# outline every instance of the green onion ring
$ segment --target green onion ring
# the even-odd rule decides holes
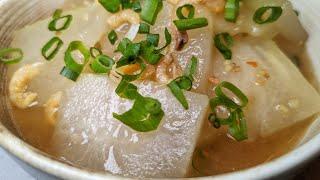
[[[102,74],[105,73],[109,73],[115,63],[115,61],[111,58],[105,55],[98,55],[94,60],[91,65],[92,66],[90,66],[92,70],[96,73]]]
[[[47,60],[49,61],[53,59],[56,55],[62,46],[63,45],[63,41],[58,37],[54,37],[46,43],[43,47],[41,51],[42,52],[42,56]],[[55,47],[53,51],[50,51],[52,52],[48,54],[48,51],[53,47]]]
[[[236,22],[237,18],[239,14],[240,4],[240,0],[227,0],[225,7],[225,12],[224,17],[226,21],[232,22]]]
[[[59,31],[57,32],[64,30],[66,30],[70,25],[73,18],[73,16],[71,15],[65,15],[67,16],[57,17],[59,18],[54,18],[49,24],[48,29],[51,31]],[[64,24],[62,25],[64,26],[58,27],[57,26],[58,21],[60,21],[61,20],[65,20]]]
[[[221,82],[215,89],[215,92],[218,97],[221,97],[226,99],[229,97],[223,92],[222,88],[225,88],[229,90],[235,95],[237,96],[237,97],[241,102],[240,108],[241,107],[245,107],[248,103],[248,99],[247,97],[241,90],[231,83],[224,81],[225,82]]]
[[[23,51],[19,48],[3,48],[5,49],[0,49],[0,61],[1,61],[5,64],[14,64],[20,62],[23,58]],[[17,54],[17,56],[13,57],[7,57],[10,56],[12,54]]]
[[[258,9],[255,13],[253,17],[254,22],[256,22],[258,24],[265,24],[274,22],[279,19],[282,14],[283,11],[281,7],[277,6],[265,6],[267,7],[262,7]],[[264,21],[264,17],[263,17],[267,11],[268,11],[271,10],[271,13]]]
[[[66,52],[65,51],[65,56],[64,60],[67,67],[73,71],[78,73],[80,74],[85,66],[89,60],[90,56],[90,52],[81,41],[74,41],[70,43],[68,48]],[[84,62],[81,64],[77,63],[75,59],[72,56],[72,52],[78,50],[79,50],[81,54],[82,54],[84,58]]]
[[[231,52],[230,48],[233,44],[233,40],[232,36],[228,33],[219,33],[221,34],[217,34],[214,38],[214,42],[215,46],[224,57],[224,58],[228,60],[232,59],[232,50]]]
[[[195,7],[193,5],[189,4],[184,4],[186,5],[181,6],[176,10],[176,14],[179,19],[190,19],[194,17],[195,13]],[[184,16],[182,10],[183,12],[184,7],[185,8],[188,10],[188,14],[187,17]]]
[[[100,55],[102,55],[102,52],[99,48],[93,47],[90,48],[90,53],[91,57],[95,58]]]
[[[74,71],[65,66],[61,71],[60,74],[61,75],[73,81],[76,81],[77,79],[80,75],[80,73]]]

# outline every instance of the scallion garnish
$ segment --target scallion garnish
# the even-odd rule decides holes
[[[136,12],[141,12],[141,5],[139,0],[136,0],[136,1],[132,3],[132,8],[131,6],[132,10],[134,10]]]
[[[91,57],[95,58],[100,55],[102,55],[102,52],[99,48],[93,47],[90,48],[90,53]]]
[[[43,47],[41,51],[42,52],[42,56],[47,60],[49,61],[53,59],[58,52],[62,46],[63,45],[63,41],[58,37],[54,37],[46,43]]]
[[[147,37],[147,39],[146,39],[148,43],[149,43],[154,46],[157,47],[159,43],[160,35],[158,34],[148,34]]]
[[[181,76],[180,78],[172,81],[167,85],[171,91],[172,93],[181,104],[186,110],[189,109],[189,106],[186,98],[180,86],[181,84],[184,89],[186,86],[190,85],[189,83],[191,82],[191,86],[192,88],[192,84],[191,80],[187,77],[184,77],[183,80]],[[176,81],[179,80],[178,82]],[[180,83],[180,85],[178,84]]]
[[[245,107],[248,103],[248,99],[244,93],[241,90],[231,83],[227,82],[222,82],[215,88],[215,92],[217,96],[224,98],[228,98],[226,94],[223,92],[223,88],[227,89],[233,93],[241,102],[241,104],[239,105],[241,108]]]
[[[187,76],[193,81],[194,80],[194,76],[196,72],[198,64],[198,60],[194,55],[191,59],[191,63],[189,63],[189,65],[187,67],[185,74]]]
[[[121,6],[120,0],[99,0],[99,3],[108,11],[112,13],[115,13],[119,11],[120,9],[120,4]]]
[[[118,39],[117,33],[113,30],[108,34],[109,43],[110,42],[113,46],[115,44]]]
[[[147,132],[152,131],[157,129],[164,115],[164,113],[161,107],[161,103],[157,100],[152,98],[146,97],[148,98],[140,96],[136,97],[133,107],[128,111],[120,115],[115,113],[113,113],[113,117],[119,120],[131,128],[139,132]]]
[[[5,64],[14,64],[20,62],[23,58],[23,51],[19,48],[2,48],[4,49],[0,49],[0,61],[4,63]]]
[[[138,33],[143,34],[148,34],[150,31],[150,25],[149,25],[145,23],[140,23],[139,29]]]
[[[67,69],[65,70],[66,71],[62,70],[61,75],[63,75],[72,80],[75,81],[78,77],[76,77],[77,74],[80,75],[84,67],[87,63],[89,60],[90,56],[90,52],[81,41],[74,41],[70,43],[68,48],[65,54],[64,60],[66,65],[64,69]],[[82,59],[74,59],[73,54],[76,50],[77,51],[81,53],[82,57]],[[72,79],[69,77],[71,76],[65,76],[70,74],[71,74],[72,74]]]
[[[70,15],[61,16],[62,14],[62,10],[59,9],[55,11],[53,15],[53,20],[49,23],[48,28],[51,31],[59,31],[57,32],[64,30],[66,30],[70,25],[72,21],[73,17],[74,16]],[[62,24],[59,28],[58,24]],[[62,22],[64,23],[59,23]]]
[[[258,24],[265,24],[274,22],[279,19],[282,14],[283,11],[281,7],[277,6],[266,6],[258,9],[255,13],[253,17],[254,22],[256,22]],[[270,11],[272,11],[268,15],[266,14]],[[267,15],[267,18],[266,16]]]
[[[207,26],[208,24],[208,20],[205,18],[193,18],[191,19],[185,19],[175,20],[173,21],[175,25],[179,31],[185,31],[193,29],[201,28]]]
[[[163,4],[162,0],[145,0],[142,6],[141,15],[142,20],[143,20],[148,23],[152,25],[154,25],[155,22],[158,15],[158,14],[162,8]]]
[[[182,105],[185,109],[189,109],[189,106],[185,96],[184,95],[183,90],[185,90],[190,91],[192,88],[192,82],[194,78],[193,77],[196,71],[197,67],[197,63],[198,61],[196,57],[192,57],[191,59],[191,63],[187,67],[185,75],[177,78],[169,83],[168,86],[173,94],[176,98]]]
[[[224,57],[224,58],[228,60],[232,59],[232,51],[230,49],[233,44],[233,40],[232,36],[228,33],[219,33],[221,34],[217,34],[214,38],[214,42],[215,46]]]
[[[195,9],[193,5],[189,4],[186,4],[180,7],[176,10],[176,14],[179,19],[190,19],[194,17],[195,13]],[[183,13],[184,9],[186,9],[188,11],[188,15],[186,16],[185,17]]]
[[[61,75],[73,81],[76,81],[80,75],[81,74],[70,69],[66,66],[61,70],[60,75]]]
[[[164,32],[165,36],[166,44],[161,48],[158,50],[159,52],[163,50],[168,46],[170,45],[172,41],[172,37],[167,28],[165,28],[165,34]]]
[[[132,108],[128,111],[120,115],[113,112],[113,117],[119,120],[131,128],[137,131],[142,132],[148,132],[157,129],[164,115],[164,113],[161,107],[161,103],[157,100],[152,98],[147,97],[143,97],[137,90],[138,88],[134,85],[130,83],[125,79],[122,79],[116,90],[116,92],[120,97],[132,100],[134,100],[134,104]]]
[[[239,14],[240,4],[240,0],[227,0],[226,4],[225,5],[224,16],[225,20],[229,21],[230,22],[236,22],[237,18]]]
[[[140,43],[141,45],[141,55],[144,60],[148,62],[148,63],[153,65],[158,63],[163,56],[158,50],[156,50],[155,46],[146,41]]]
[[[92,70],[96,73],[100,74],[109,73],[112,68],[112,67],[115,63],[113,59],[105,55],[98,55],[91,64],[90,66]]]
[[[210,100],[210,105],[212,112],[209,116],[208,120],[212,123],[215,128],[220,128],[221,125],[228,125],[229,127],[229,131],[230,135],[236,139],[237,141],[241,141],[246,139],[248,138],[247,131],[247,127],[242,108],[244,108],[248,103],[248,99],[241,90],[234,85],[228,82],[222,82],[216,87],[215,91],[216,97]],[[229,117],[225,119],[224,119],[217,117],[216,112],[216,108],[219,106],[224,106],[230,113]],[[235,95],[241,101],[240,105],[235,102],[232,100],[227,96],[225,94],[222,89],[222,88],[226,88],[227,89]]]

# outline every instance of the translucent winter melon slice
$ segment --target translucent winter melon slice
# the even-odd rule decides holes
[[[158,86],[151,83],[141,83],[139,86],[140,93],[146,96],[150,96],[157,99],[162,103],[162,107],[165,114],[157,130],[146,133],[140,133],[133,130],[112,117],[112,112],[122,113],[131,108],[132,101],[120,98],[114,92],[117,85],[111,80],[107,76],[89,75],[84,75],[73,87],[66,92],[59,111],[59,118],[52,141],[52,146],[55,150],[56,155],[79,166],[85,167],[97,170],[106,170],[115,174],[119,174],[132,177],[184,177],[191,162],[192,155],[201,126],[206,116],[206,112],[208,108],[208,100],[207,96],[187,92],[186,95],[190,106],[190,110],[185,110],[177,100],[173,96],[166,86]]]
[[[266,136],[298,122],[302,121],[320,111],[320,97],[318,92],[311,86],[298,69],[281,51],[273,41],[257,42],[247,39],[236,39],[236,45],[232,48],[233,56],[233,64],[225,65],[225,61],[219,54],[217,59],[216,57],[213,69],[216,77],[221,80],[229,81],[237,85],[249,97],[249,104],[245,112],[249,128],[249,135],[251,139],[261,136]]]

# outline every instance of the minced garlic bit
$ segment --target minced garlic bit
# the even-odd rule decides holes
[[[224,63],[225,69],[224,67],[225,72],[240,72],[241,69],[240,66],[239,66],[235,63],[229,60],[226,60]]]
[[[263,86],[270,77],[269,72],[268,74],[267,70],[263,69],[261,70],[259,70],[256,74],[256,79],[255,84],[261,86]]]
[[[110,26],[114,29],[125,23],[135,24],[139,24],[140,22],[140,18],[139,14],[130,9],[126,9],[110,16],[107,21]]]
[[[295,109],[299,108],[300,104],[300,101],[297,99],[292,99],[288,101],[288,105],[291,109]]]
[[[275,106],[276,111],[277,111],[283,114],[288,114],[289,112],[289,108],[287,106],[282,104],[279,104]]]

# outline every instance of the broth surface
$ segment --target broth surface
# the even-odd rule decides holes
[[[270,161],[294,149],[297,143],[304,134],[310,124],[314,121],[311,117],[310,119],[297,124],[291,127],[285,129],[266,138],[259,138],[251,142],[246,141],[242,142],[238,142],[228,137],[227,132],[224,128],[217,130],[208,124],[205,124],[205,129],[200,136],[197,148],[195,149],[192,162],[192,168],[189,170],[188,177],[193,177],[215,175],[249,168],[265,162]],[[51,125],[44,120],[43,111],[39,108],[28,110],[20,110],[13,107],[12,112],[14,123],[24,140],[39,149],[58,159],[63,159],[63,157],[56,156],[50,142],[54,129]],[[209,136],[205,134],[209,131],[216,131]]]

